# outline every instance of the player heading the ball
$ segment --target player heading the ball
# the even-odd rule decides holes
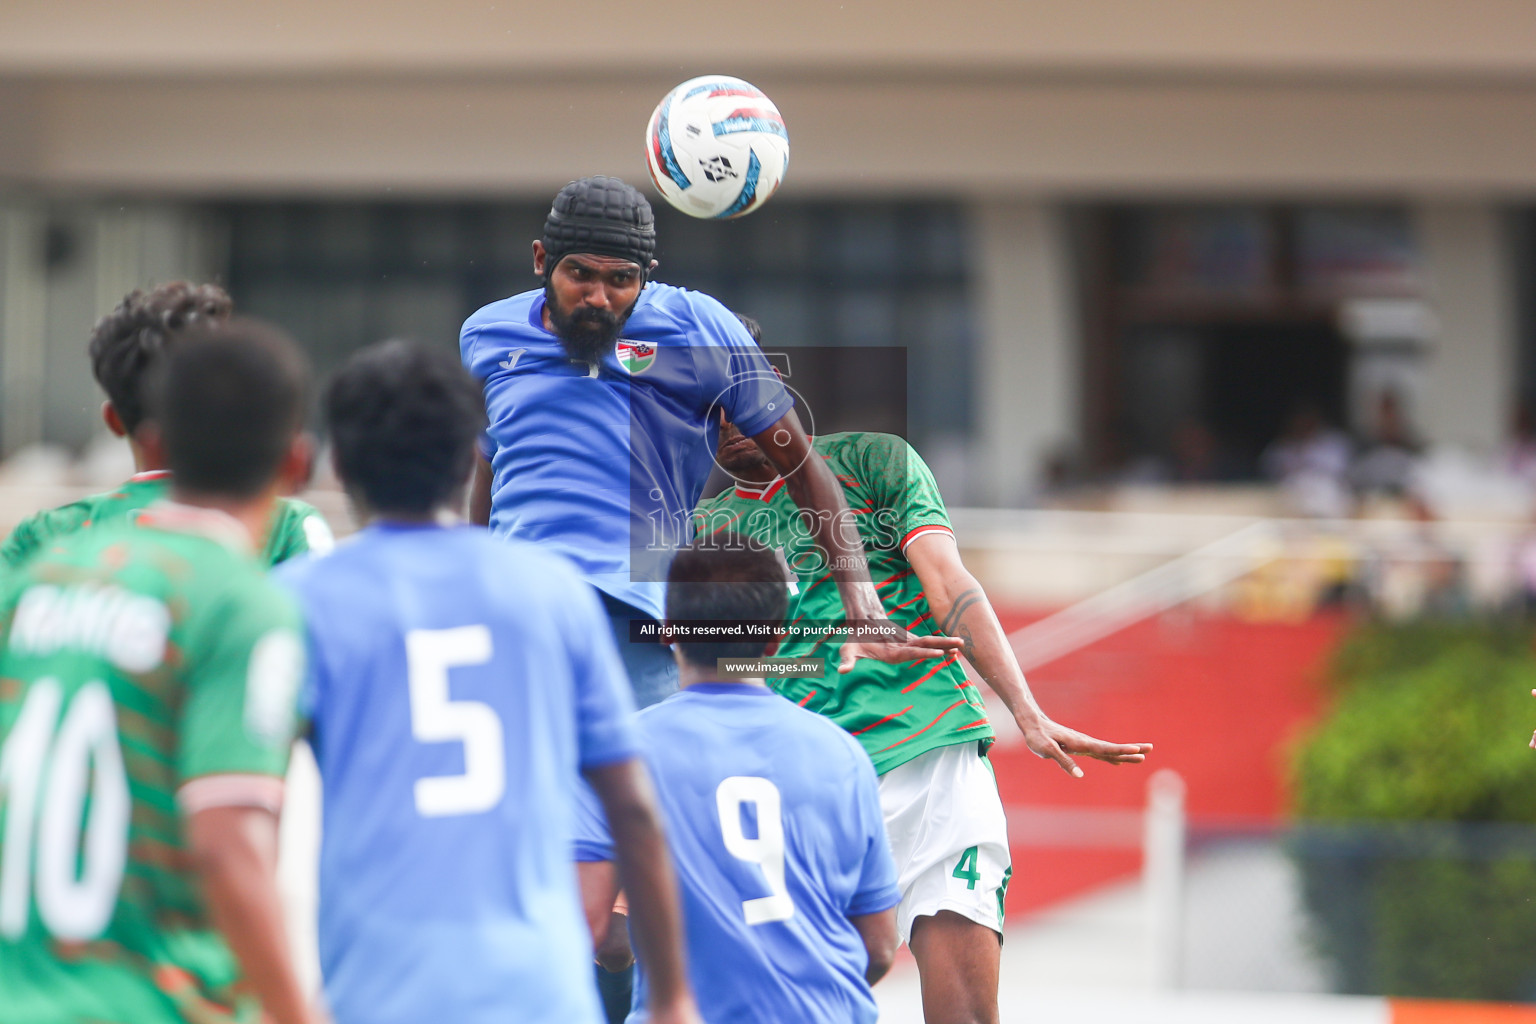
[[[331,382],[323,405],[337,473],[365,527],[330,556],[284,565],[279,579],[296,590],[307,617],[313,669],[304,697],[323,789],[319,941],[326,1000],[337,1024],[413,1024],[437,1020],[466,1024],[595,1024],[600,1018],[569,846],[579,771],[593,785],[616,828],[616,853],[631,894],[639,946],[656,978],[649,1007],[653,1020],[677,1024],[698,1022],[684,974],[675,889],[656,809],[637,756],[632,702],[596,596],[562,558],[452,521],[474,464],[474,442],[484,421],[478,387],[448,354],[399,341],[369,347],[352,358]]]
[[[533,268],[541,287],[488,305],[465,321],[460,338],[462,362],[482,384],[489,421],[471,507],[496,535],[534,542],[569,559],[603,600],[638,703],[651,704],[675,690],[678,678],[670,655],[661,644],[630,642],[629,622],[661,618],[666,568],[675,547],[690,535],[690,518],[712,466],[720,408],[785,476],[788,493],[821,524],[846,520],[846,504],[835,478],[812,453],[788,392],[736,317],[712,297],[651,280],[657,241],[652,210],[642,194],[617,178],[594,176],[569,183],[555,197],[540,239],[533,242]],[[834,566],[833,580],[852,619],[884,619],[856,532],[818,527],[814,538]],[[959,639],[908,636],[903,629],[901,642],[859,645],[856,654],[891,661],[936,658],[959,646]]]

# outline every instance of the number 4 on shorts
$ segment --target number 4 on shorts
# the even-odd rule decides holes
[[[972,846],[962,853],[951,876],[966,881],[968,890],[974,890],[980,878],[980,873],[978,869],[978,847]]]

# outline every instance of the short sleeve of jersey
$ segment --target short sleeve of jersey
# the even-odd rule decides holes
[[[728,419],[744,434],[751,436],[762,432],[793,408],[794,401],[763,353],[734,314],[715,299],[694,293],[691,297],[698,327],[708,339],[695,354],[700,363],[701,374],[711,393],[720,396],[713,400],[725,409]]]
[[[222,600],[210,602],[196,620],[189,622],[184,638],[186,696],[179,728],[178,776],[182,783],[204,776],[235,773],[282,776],[297,727],[297,700],[305,669],[305,651],[297,612],[289,598],[262,579],[241,578],[228,583]]]
[[[480,325],[473,324],[473,318],[461,328],[460,339],[460,352],[462,364],[471,374],[475,374],[476,350],[481,330]],[[487,428],[479,433],[476,444],[479,455],[487,462],[492,461],[496,454],[496,442]]]
[[[579,791],[576,803],[576,827],[574,837],[574,859],[579,862],[610,861],[614,859],[614,846],[603,809],[595,791],[583,780],[578,783]]]
[[[583,769],[635,757],[639,748],[634,720],[635,707],[627,676],[613,641],[608,620],[593,590],[572,576],[572,586],[567,588],[565,641],[574,676],[578,733],[578,761]]]
[[[919,454],[903,438],[888,434],[869,434],[862,437],[858,461],[866,482],[872,487],[877,507],[892,510],[900,536],[899,549],[904,550],[908,543],[924,532],[935,530],[953,533],[943,500],[931,471]]]
[[[72,532],[87,518],[88,512],[83,502],[35,513],[18,524],[0,545],[0,570],[16,571],[52,539],[62,533]]]
[[[35,536],[35,521],[37,516],[33,515],[24,520],[16,526],[0,545],[0,567],[13,571],[19,568],[36,549],[38,545]]]
[[[465,369],[473,373],[474,365],[475,348],[480,331],[479,325],[474,324],[472,318],[462,326],[459,338],[461,361]]]
[[[304,553],[326,554],[335,547],[335,539],[330,527],[318,510],[304,502],[285,498],[278,505],[272,529],[263,555],[266,565],[275,566]]]
[[[879,800],[878,784],[872,763],[861,748],[857,748],[856,815],[859,828],[858,839],[864,843],[862,866],[858,885],[845,911],[849,917],[881,912],[897,906],[901,897],[894,863],[886,833]]]

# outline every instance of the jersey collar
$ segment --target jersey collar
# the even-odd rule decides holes
[[[682,689],[682,693],[719,694],[729,695],[768,696],[776,696],[773,691],[762,684],[738,682],[706,682],[693,684]]]
[[[136,473],[129,478],[128,483],[135,483],[164,480],[169,480],[172,474],[170,470],[166,469],[159,469],[157,470],[148,470]]]
[[[768,483],[760,486],[755,486],[738,481],[736,483],[734,492],[737,497],[752,500],[771,501],[787,481],[781,476]]]
[[[785,483],[785,479],[780,475],[766,485],[754,486],[736,480],[734,492],[737,497],[752,500],[771,501]],[[813,446],[815,441],[815,435],[808,435],[808,440]]]
[[[541,290],[530,304],[528,321],[529,325],[545,335],[558,341],[558,336],[555,335],[544,326],[543,317],[546,301],[546,296]]]
[[[213,540],[238,553],[248,555],[254,554],[254,543],[247,529],[240,521],[226,513],[215,509],[190,505],[168,500],[153,503],[141,513],[138,519],[139,525],[171,532],[197,534]]]

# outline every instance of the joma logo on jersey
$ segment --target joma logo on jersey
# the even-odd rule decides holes
[[[127,673],[144,673],[158,666],[163,660],[170,624],[170,613],[162,602],[112,585],[99,586],[87,584],[68,586],[37,585],[28,589],[19,602],[11,629],[10,648],[21,655],[46,656],[65,649],[82,651],[101,657]]]
[[[655,360],[658,347],[653,343],[619,340],[616,344],[616,356],[622,368],[631,375],[642,373],[651,367]]]

